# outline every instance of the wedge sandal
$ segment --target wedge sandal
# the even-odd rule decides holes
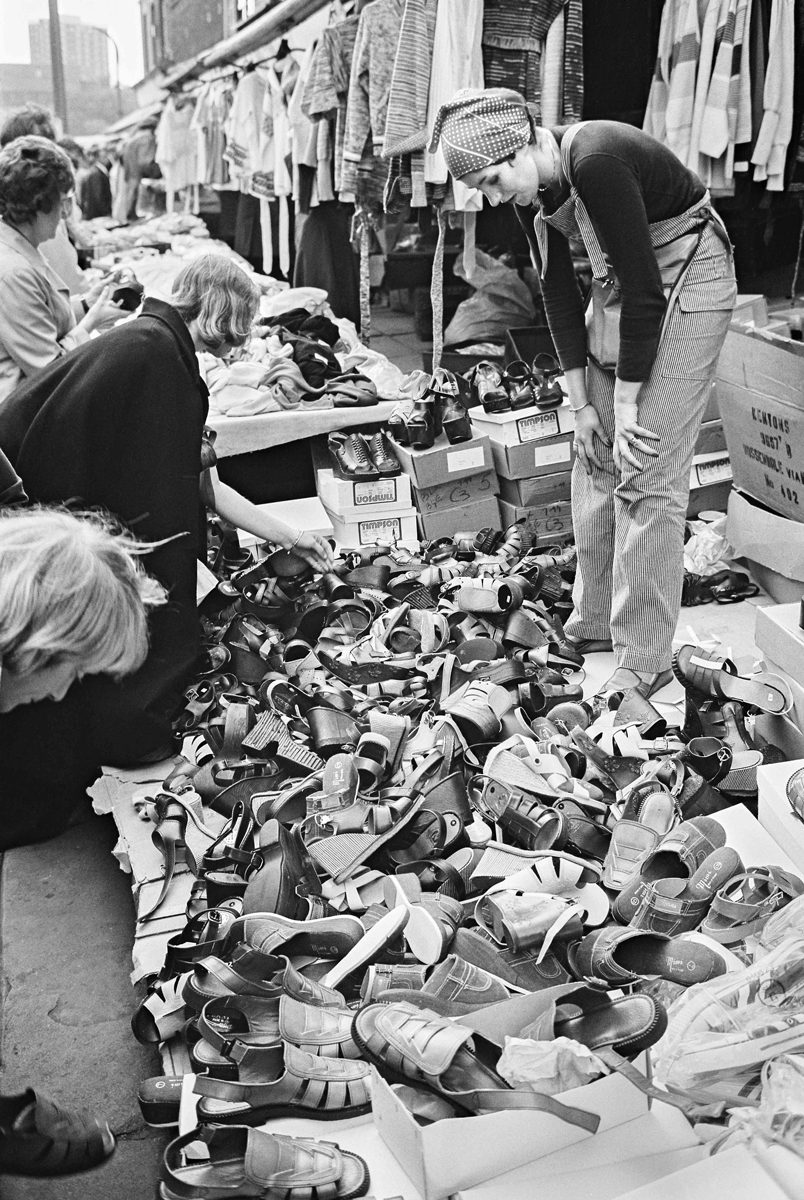
[[[793,705],[789,688],[778,675],[757,674],[750,678],[739,676],[733,661],[695,645],[685,644],[674,654],[672,668],[677,679],[688,689],[710,697],[726,700],[734,700],[773,715],[785,715]]]

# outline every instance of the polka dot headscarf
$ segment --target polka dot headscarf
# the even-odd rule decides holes
[[[440,141],[449,171],[457,179],[468,173],[504,160],[531,141],[532,127],[530,115],[524,99],[517,91],[503,88],[484,89],[463,89],[438,110],[429,151],[434,152]]]

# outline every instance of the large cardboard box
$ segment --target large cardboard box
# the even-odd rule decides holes
[[[442,537],[447,537],[461,531],[477,531],[483,528],[498,530],[504,528],[496,495],[492,495],[484,498],[457,505],[439,508],[426,512],[420,509],[419,514],[419,527],[422,538],[430,540]]]
[[[545,440],[507,446],[494,441],[490,443],[494,463],[499,477],[510,479],[522,479],[540,475],[554,474],[558,471],[570,470],[574,460],[573,433],[565,433]]]
[[[414,488],[414,502],[420,513],[433,513],[448,507],[463,505],[479,500],[485,500],[499,493],[499,481],[494,469],[455,480],[448,480],[427,488]]]
[[[783,846],[800,873],[804,873],[804,822],[794,815],[786,796],[786,789],[789,778],[798,770],[804,768],[804,759],[790,761],[759,766],[757,772],[758,794],[758,821],[779,846]]]
[[[331,510],[345,514],[351,510],[374,512],[391,508],[409,509],[412,503],[410,478],[405,474],[373,481],[349,481],[341,479],[330,469],[317,469],[316,474],[317,491],[323,503]]]
[[[534,546],[541,546],[559,543],[570,538],[573,533],[571,503],[564,501],[543,505],[521,506],[512,505],[501,499],[498,504],[504,528],[522,520],[524,537]]]
[[[755,581],[778,603],[783,604],[799,601],[804,593],[804,525],[770,511],[734,489],[729,498],[728,510],[727,537],[738,555],[746,558]]]
[[[758,608],[756,614],[755,637],[756,644],[767,658],[777,664],[782,664],[785,673],[804,687],[804,630],[800,626],[801,605],[794,603]]]
[[[443,432],[431,448],[426,450],[414,450],[394,442],[394,449],[405,473],[409,475],[414,486],[419,489],[431,487],[491,470],[494,466],[489,439],[478,433],[469,441],[451,445]]]
[[[804,523],[804,362],[802,343],[769,335],[753,327],[733,327],[728,332],[717,366],[719,404],[736,487],[785,516]]]
[[[514,480],[502,477],[499,481],[500,498],[509,504],[520,507],[535,505],[543,505],[571,501],[571,471],[562,471],[553,473]]]
[[[523,1109],[441,1120],[421,1127],[391,1088],[375,1072],[372,1076],[372,1111],[380,1135],[425,1200],[441,1200],[459,1190],[490,1179],[593,1135],[581,1126],[567,1123],[548,1113]],[[599,1132],[643,1117],[648,1111],[648,1097],[617,1072],[589,1084],[557,1096],[561,1103],[599,1116]],[[538,995],[527,994],[457,1019],[500,1045],[504,1036],[515,1034],[544,1007]],[[647,1055],[638,1056],[635,1066],[644,1074],[649,1071]]]
[[[571,433],[574,429],[574,412],[565,402],[557,408],[546,410],[533,406],[515,411],[500,413],[487,413],[481,408],[472,410],[472,420],[479,431],[489,437],[492,441],[511,446],[549,439],[563,433]]]

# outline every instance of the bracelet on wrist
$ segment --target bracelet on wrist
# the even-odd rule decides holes
[[[589,406],[591,402],[587,401],[585,403],[579,406],[574,406],[570,405],[571,410],[574,414]]]
[[[292,552],[296,547],[299,543],[304,534],[304,530],[300,529],[297,533],[295,539],[288,548],[288,552]]]

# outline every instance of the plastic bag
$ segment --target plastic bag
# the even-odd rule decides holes
[[[761,1150],[772,1144],[782,1145],[804,1160],[804,1055],[793,1054],[780,1056],[767,1062],[762,1071],[762,1089],[759,1105],[755,1108],[744,1108],[736,1110],[730,1115],[728,1128],[712,1147],[712,1152],[719,1152],[737,1144],[747,1144],[749,1149]]]
[[[729,1106],[757,1103],[763,1063],[781,1054],[804,1052],[804,936],[786,937],[779,945],[742,970],[691,987],[668,1011],[668,1029],[654,1051],[655,1078],[671,1092],[681,1092],[704,1104],[720,1101]]]
[[[700,514],[698,518],[688,522],[690,536],[684,546],[684,567],[685,571],[702,576],[712,575],[721,570],[730,569],[730,561],[734,556],[735,552],[726,539],[726,526],[727,516],[724,512],[723,513]]]
[[[461,259],[455,262],[454,273],[476,289],[474,294],[460,303],[444,334],[444,346],[464,344],[473,341],[488,341],[503,337],[509,328],[534,324],[536,311],[530,291],[515,270],[477,249],[475,262],[469,271],[465,273]]]

